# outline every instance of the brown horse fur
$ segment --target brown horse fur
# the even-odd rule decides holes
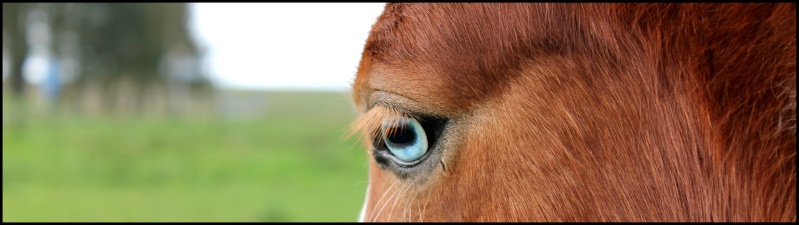
[[[435,166],[404,178],[370,160],[369,186],[362,220],[373,221],[796,221],[796,4],[547,4],[543,3],[495,4],[388,4],[369,35],[353,87],[354,102],[367,117],[360,122],[362,130],[373,132],[381,116],[402,115],[390,109],[449,118],[449,123],[439,141],[429,149],[439,155]]]

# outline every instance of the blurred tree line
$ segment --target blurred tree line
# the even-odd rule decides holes
[[[186,3],[3,3],[3,65],[4,69],[3,90],[17,100],[24,102],[31,101],[32,94],[44,99],[50,104],[81,111],[91,107],[104,112],[130,112],[157,111],[171,114],[187,110],[186,103],[192,101],[207,102],[211,100],[213,88],[201,62],[203,51],[193,39],[188,29],[189,7]],[[40,75],[39,82],[31,82],[34,71]],[[48,69],[33,70],[37,61],[32,59],[40,59],[37,65]]]

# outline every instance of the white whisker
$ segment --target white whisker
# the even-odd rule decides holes
[[[389,215],[389,220],[391,220],[393,212],[396,211],[396,203],[400,200],[402,196],[404,196],[405,191],[409,188],[410,188],[411,185],[407,185],[400,189],[400,194],[396,196],[398,197],[394,199],[394,203],[392,205],[392,209]]]
[[[396,203],[400,200],[403,195],[405,191],[408,186],[407,185],[400,187],[397,193],[389,202],[393,201],[392,208],[391,208],[389,213],[388,220],[391,221],[392,219],[392,215],[396,208]]]
[[[395,185],[399,183],[399,180],[397,180],[391,184],[382,195],[381,197],[375,205],[376,206],[382,205],[381,204],[381,203],[388,194]],[[381,208],[375,216],[373,216],[372,221],[373,222],[375,222],[380,213],[381,212],[382,212],[382,206]],[[388,199],[385,199],[387,204]],[[383,207],[385,207],[385,203],[384,205]],[[395,191],[394,193],[396,193]]]
[[[428,192],[426,200],[424,206],[422,210],[422,212],[419,217],[420,217],[420,222],[422,222],[422,216],[426,211],[427,206],[429,202],[431,193],[432,193],[432,190],[428,190]]]
[[[392,199],[400,192],[402,188],[400,187],[401,185],[394,189],[397,191],[394,191],[384,203],[383,205],[373,219],[373,222],[376,222],[377,219],[382,212],[391,200]],[[398,180],[394,182],[396,183],[394,184],[399,183],[399,180]],[[394,186],[393,184],[392,186]]]

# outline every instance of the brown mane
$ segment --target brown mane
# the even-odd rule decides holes
[[[353,88],[355,103],[366,114],[373,106],[376,93],[390,93],[387,102],[421,113],[451,118],[440,145],[441,166],[420,178],[403,179],[370,161],[370,186],[364,220],[464,221],[796,221],[796,4],[503,4],[388,4],[369,35]]]

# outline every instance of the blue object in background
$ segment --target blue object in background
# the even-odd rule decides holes
[[[43,84],[42,83],[42,88],[44,92],[46,97],[50,102],[54,104],[58,104],[59,97],[61,90],[62,86],[61,81],[61,70],[59,61],[55,59],[51,59],[47,71],[46,77]]]

